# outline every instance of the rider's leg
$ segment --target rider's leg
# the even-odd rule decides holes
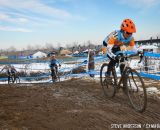
[[[121,64],[120,67],[121,76],[123,73],[123,72],[125,65],[123,64]]]
[[[120,64],[120,70],[121,76],[123,73],[123,69],[124,71],[125,64]],[[125,60],[123,57],[120,61],[120,62],[124,62]]]
[[[116,65],[116,61],[113,59],[108,55],[107,55],[110,60],[109,65],[108,63],[108,68],[106,74],[106,75],[110,76],[111,75],[111,71],[114,66]]]
[[[54,72],[54,70],[55,69],[51,68],[51,76],[53,76]]]
[[[10,81],[10,76],[8,74],[8,85]]]
[[[56,64],[55,68],[56,70],[56,75],[58,72],[58,68]]]
[[[113,59],[108,55],[106,56],[110,59],[110,63],[109,61],[108,67],[107,74],[110,76],[112,68],[116,65],[117,61]],[[120,51],[120,47],[118,46],[114,46],[112,49],[112,53],[116,54],[115,53],[119,51]]]
[[[116,64],[115,60],[114,60],[108,56],[110,60],[109,64],[108,65],[107,72],[105,72],[105,76],[108,84],[112,84],[112,80],[111,73],[112,69],[115,65]]]
[[[14,83],[16,79],[16,74],[15,73],[13,74],[14,80],[13,78],[14,82],[13,80]]]
[[[56,72],[55,73],[55,79],[57,79],[58,67],[56,64],[55,69]]]

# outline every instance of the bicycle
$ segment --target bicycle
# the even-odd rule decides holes
[[[18,75],[16,73],[12,73],[8,75],[8,84],[20,83],[20,79]]]
[[[51,73],[52,81],[53,83],[57,81],[61,82],[60,81],[60,75],[56,68],[56,66],[52,66],[54,67],[51,67]]]
[[[100,80],[103,91],[105,96],[110,97],[108,98],[113,98],[120,88],[122,88],[122,89],[127,96],[131,105],[131,106],[135,111],[140,112],[144,112],[147,106],[147,98],[146,89],[143,80],[137,71],[129,66],[129,64],[131,61],[132,57],[138,56],[138,54],[126,55],[124,54],[119,57],[119,61],[123,58],[124,60],[124,62],[120,63],[119,62],[113,67],[111,71],[111,82],[108,82],[107,78],[105,75],[108,65],[109,64],[105,63],[101,66],[100,75]],[[116,71],[116,66],[117,68],[120,64],[124,64],[124,69],[120,78],[119,80]],[[140,54],[140,59],[139,64],[142,60],[143,56],[143,54]]]

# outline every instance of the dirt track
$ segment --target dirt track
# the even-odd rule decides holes
[[[148,103],[147,110],[141,114],[136,112],[130,107],[127,99],[125,95],[119,92],[114,99],[106,99],[103,94],[101,87],[98,83],[92,80],[87,80],[76,79],[55,84],[21,84],[9,86],[5,85],[0,85],[0,130],[105,130],[110,129],[114,126],[111,124],[119,124],[120,128],[122,124],[141,124],[143,128],[148,126],[147,124],[160,124],[160,100],[152,97],[148,99]]]

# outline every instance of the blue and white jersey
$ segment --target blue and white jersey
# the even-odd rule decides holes
[[[60,63],[57,59],[53,59],[51,60],[50,61],[50,67],[53,66],[58,65],[56,64],[60,64]]]
[[[108,43],[110,39],[115,39],[113,40],[115,45],[119,45],[126,44],[132,42],[132,40],[134,40],[132,35],[126,39],[125,37],[124,39],[123,32],[120,30],[116,30],[112,32],[104,39],[104,42],[108,44],[112,44],[113,43]]]

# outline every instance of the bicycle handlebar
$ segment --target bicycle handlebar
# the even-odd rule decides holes
[[[128,59],[126,58],[130,58],[138,56],[140,57],[140,59],[138,63],[141,63],[143,59],[144,53],[142,52],[137,52],[139,53],[134,54],[136,53],[133,54],[133,53],[129,55],[126,54],[128,53],[120,53],[117,55],[119,62],[118,60],[117,68],[119,65],[120,58],[121,60],[122,58],[126,60]]]
[[[143,52],[139,52],[136,54],[132,54],[128,56],[128,58],[135,57],[135,56],[139,56],[140,58],[139,62],[137,63],[141,63],[143,58],[144,54]]]

